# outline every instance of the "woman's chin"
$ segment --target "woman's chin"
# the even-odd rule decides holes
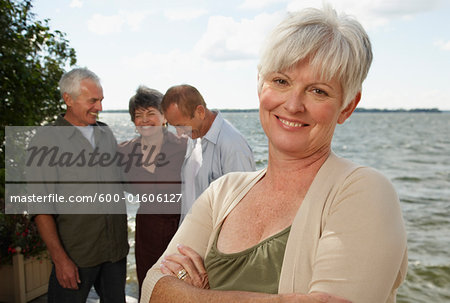
[[[162,126],[138,126],[136,128],[139,134],[144,137],[154,136],[154,135],[162,133]]]

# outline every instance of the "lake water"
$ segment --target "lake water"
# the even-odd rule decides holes
[[[397,302],[450,302],[450,113],[355,113],[345,124],[337,127],[333,143],[333,150],[339,155],[358,163],[374,167],[384,173],[393,183],[399,194],[408,235],[409,268],[406,282],[400,287]],[[263,168],[267,163],[267,140],[259,124],[258,113],[241,113],[223,114],[247,139],[254,152],[258,168]],[[119,142],[129,139],[135,135],[134,128],[127,113],[101,113],[101,120],[109,124]],[[128,258],[127,294],[137,296],[136,279],[134,261],[134,214],[130,214],[129,223],[131,252]]]

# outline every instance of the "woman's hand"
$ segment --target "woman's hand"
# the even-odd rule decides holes
[[[209,289],[209,284],[208,277],[203,261],[202,257],[189,247],[178,244],[177,247],[180,254],[175,254],[169,255],[164,257],[160,266],[161,268],[161,272],[165,274],[169,274],[175,276],[193,286],[204,289]],[[183,268],[186,272],[185,276],[183,273]]]

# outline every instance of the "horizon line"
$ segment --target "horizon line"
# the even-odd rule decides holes
[[[436,107],[430,108],[409,108],[411,109],[403,108],[371,108],[357,107],[354,112],[428,112],[433,113],[446,112],[450,112],[450,109],[440,109]],[[224,108],[220,109],[214,108],[210,110],[218,110],[222,112],[257,112],[260,110],[257,108]],[[127,113],[130,111],[127,109],[108,109],[100,112],[101,113]]]

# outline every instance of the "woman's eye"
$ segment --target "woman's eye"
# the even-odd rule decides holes
[[[285,80],[280,78],[276,78],[272,81],[275,83],[281,85],[286,85],[288,82]]]
[[[313,88],[312,91],[316,94],[326,96],[328,96],[328,94],[324,91],[320,89],[316,88]]]

